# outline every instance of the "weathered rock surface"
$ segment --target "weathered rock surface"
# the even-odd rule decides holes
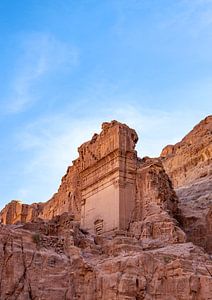
[[[167,147],[163,150],[161,158],[153,159],[147,157],[140,159],[134,149],[137,141],[137,133],[126,125],[115,121],[103,124],[101,134],[95,134],[91,140],[83,144],[79,149],[79,157],[67,171],[56,194],[48,202],[27,205],[14,200],[4,208],[0,214],[0,218],[3,224],[0,224],[0,300],[26,299],[53,300],[63,299],[100,300],[151,300],[212,300],[212,263],[210,255],[194,244],[202,246],[210,253],[212,246],[211,242],[212,222],[211,193],[211,117],[207,117],[177,145]],[[90,217],[92,226],[96,217],[95,204],[97,200],[106,201],[110,200],[108,205],[103,205],[104,213],[101,212],[101,205],[98,206],[98,226],[96,231],[89,227],[89,233],[84,226],[84,218]],[[110,224],[110,230],[103,230],[105,224]],[[118,208],[115,213],[110,214],[112,208]],[[85,213],[86,204],[88,213]],[[129,200],[130,206],[126,206]]]
[[[197,181],[190,185],[176,189],[176,192],[179,198],[179,208],[181,212],[179,219],[180,222],[183,226],[185,232],[186,232],[188,240],[204,248],[207,252],[212,254],[212,176]]]
[[[162,151],[161,156],[163,163],[164,167],[170,178],[175,188],[177,188],[192,183],[197,180],[211,175],[212,173],[211,162],[212,164],[212,116],[208,116],[197,125],[182,139],[182,141],[174,145],[169,145],[165,147]]]
[[[191,300],[195,299],[204,300],[212,299],[212,264],[209,256],[191,243],[182,243],[174,245],[168,245],[155,249],[143,250],[143,241],[126,235],[115,234],[110,236],[96,236],[82,233],[79,228],[79,224],[67,214],[63,215],[48,222],[41,221],[22,225],[1,225],[0,230],[0,300],[17,299],[26,300],[31,299],[50,300],[66,299],[101,300],[124,300],[149,299],[168,300],[172,299]]]
[[[22,201],[17,200],[13,200],[8,204],[5,207],[0,213],[0,219],[3,224],[14,224],[20,222],[20,223],[24,223],[35,220],[39,215],[41,212],[43,208],[43,204],[41,203],[35,203],[30,205],[26,204],[23,204]]]
[[[162,162],[167,173],[173,182],[179,201],[179,209],[181,212],[179,219],[189,240],[200,246],[204,247],[209,253],[212,253],[212,162],[212,116],[209,116],[197,124],[191,132],[182,139],[183,140],[175,145],[170,145],[164,148],[161,154]]]
[[[139,161],[136,178],[136,203],[130,226],[130,232],[145,243],[146,248],[156,246],[167,243],[181,243],[185,241],[185,234],[178,226],[177,222],[174,216],[178,214],[178,200],[171,183],[159,159],[151,159],[147,157]]]

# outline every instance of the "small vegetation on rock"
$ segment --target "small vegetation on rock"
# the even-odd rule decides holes
[[[39,233],[34,233],[36,234],[33,234],[32,238],[33,242],[37,244],[38,246],[39,242],[40,244],[41,238]]]

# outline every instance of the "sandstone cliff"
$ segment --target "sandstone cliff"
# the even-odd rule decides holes
[[[22,203],[23,202],[18,200],[14,200],[7,204],[3,209],[0,214],[0,219],[3,224],[4,224],[24,223],[37,219],[40,213],[42,212],[43,208],[43,204],[41,203],[35,203],[30,205]]]
[[[188,185],[196,180],[212,175],[211,165],[212,159],[212,116],[208,116],[197,125],[193,129],[193,130],[186,135],[180,142],[174,145],[169,145],[164,148],[161,153],[161,158],[162,158],[164,167],[169,176],[172,181],[175,188]]]
[[[49,300],[65,299],[98,300],[151,300],[208,300],[212,299],[212,264],[210,256],[202,249],[192,243],[202,246],[209,252],[211,251],[212,209],[210,209],[211,199],[210,169],[211,157],[211,117],[207,117],[177,145],[165,147],[160,158],[138,158],[134,147],[138,138],[136,132],[127,126],[116,121],[103,124],[101,133],[94,135],[92,139],[79,147],[79,157],[68,169],[57,192],[48,202],[29,205],[23,204],[19,201],[13,201],[4,208],[0,215],[3,224],[0,224],[0,299],[7,300],[19,299],[24,300],[32,299]],[[116,218],[119,222],[109,231],[101,231],[99,222],[96,231],[88,232],[82,226],[82,211],[87,200],[88,211],[92,216],[96,201],[105,201],[104,210],[108,209],[107,201],[110,199],[114,205],[118,203],[119,211],[106,217],[110,224],[110,218]],[[100,193],[104,184],[109,192]],[[95,200],[90,205],[88,196]],[[85,213],[85,218],[91,215]]]
[[[146,299],[169,300],[173,299],[188,300],[210,300],[212,295],[212,264],[208,255],[191,243],[181,243],[173,245],[162,245],[158,248],[144,249],[145,244],[140,240],[125,234],[116,234],[105,236],[95,236],[81,232],[78,223],[70,218],[68,214],[64,214],[48,222],[40,221],[23,225],[0,225],[0,300],[30,299],[51,300],[65,299],[70,300],[78,299],[85,300],[127,300]]]
[[[198,245],[204,247],[208,252],[212,253],[212,162],[212,116],[208,116],[197,125],[194,128],[191,132],[182,139],[183,140],[175,145],[170,145],[164,148],[161,154],[162,162],[167,173],[172,181],[179,199],[179,207],[181,214],[179,219],[188,237],[188,240],[193,242]]]

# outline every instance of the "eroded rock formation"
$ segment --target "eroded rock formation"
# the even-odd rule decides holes
[[[165,169],[172,181],[179,199],[179,207],[181,214],[179,219],[189,240],[200,246],[204,247],[208,252],[212,253],[212,116],[208,116],[197,125],[194,128],[191,132],[182,139],[183,140],[175,145],[170,145],[164,148],[161,154],[162,161]]]
[[[175,188],[188,185],[199,179],[212,175],[211,165],[212,159],[212,116],[208,116],[197,125],[193,129],[193,130],[186,135],[180,142],[174,145],[169,145],[164,148],[161,153],[161,158],[162,158],[164,167],[170,178]]]
[[[7,224],[24,223],[37,219],[43,209],[43,204],[41,203],[35,203],[30,205],[22,203],[23,202],[18,200],[14,200],[5,206],[5,208],[1,211],[0,215],[0,219],[3,224]]]
[[[160,158],[138,158],[135,147],[138,138],[136,132],[127,126],[116,121],[103,124],[101,133],[94,135],[92,139],[78,148],[79,156],[68,169],[57,192],[48,202],[28,205],[13,201],[4,208],[0,214],[2,223],[12,225],[0,225],[0,300],[26,299],[55,300],[59,299],[104,300],[163,300],[195,300],[212,300],[212,264],[210,255],[190,241],[204,247],[209,253],[211,248],[210,240],[212,211],[209,207],[211,199],[210,170],[211,148],[211,117],[208,117],[198,125],[178,145],[165,147]],[[179,220],[184,229],[180,228]]]
[[[22,225],[0,225],[0,296],[1,300],[12,299],[24,299],[56,300],[61,299],[72,300],[76,299],[89,300],[116,300],[155,299],[159,300],[170,299],[194,300],[193,299],[210,300],[212,293],[212,265],[209,256],[191,243],[183,243],[172,245],[167,245],[144,250],[145,243],[141,240],[127,235],[114,234],[102,237],[83,233],[79,228],[79,224],[66,213],[47,222],[39,221]]]

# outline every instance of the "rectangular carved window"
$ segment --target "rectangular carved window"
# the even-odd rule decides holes
[[[103,220],[99,220],[99,219],[95,221],[94,224],[96,234],[99,235],[103,232]]]

